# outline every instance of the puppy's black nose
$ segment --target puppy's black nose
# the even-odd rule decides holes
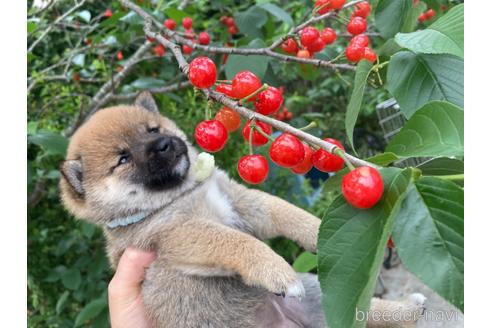
[[[164,155],[174,150],[174,147],[173,143],[172,138],[164,136],[159,138],[152,142],[150,146],[150,152],[159,155]]]

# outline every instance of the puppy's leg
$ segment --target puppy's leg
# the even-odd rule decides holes
[[[162,253],[158,255],[170,260],[170,264],[175,266],[184,273],[195,275],[216,275],[218,267],[224,273],[239,274],[247,285],[263,287],[272,292],[278,294],[296,297],[302,297],[304,293],[303,285],[290,265],[261,241],[249,235],[234,229],[208,221],[201,221],[197,219],[192,219],[183,224],[168,230],[162,237]]]
[[[242,216],[253,228],[256,234],[259,238],[264,239],[280,236],[286,237],[296,242],[302,247],[311,252],[316,252],[316,246],[319,227],[321,220],[309,213],[275,196],[256,190],[248,189],[243,186],[231,181],[232,187],[234,191],[233,196],[234,205],[238,210]],[[253,208],[250,204],[254,204]]]
[[[422,317],[424,310],[424,305],[426,298],[421,294],[416,293],[408,296],[407,299],[400,301],[393,301],[374,298],[371,301],[370,311],[368,312],[367,328],[410,328],[416,327],[416,322]]]

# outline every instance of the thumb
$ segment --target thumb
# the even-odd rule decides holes
[[[156,258],[156,254],[153,252],[148,252],[140,250],[136,248],[130,247],[125,250],[119,261],[117,269],[115,274],[109,285],[108,290],[110,301],[118,302],[130,303],[136,300],[140,294],[140,287],[145,275],[145,271]]]

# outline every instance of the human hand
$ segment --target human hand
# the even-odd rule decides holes
[[[109,309],[111,325],[112,328],[131,328],[135,327],[150,328],[150,322],[146,316],[141,294],[141,284],[145,275],[145,271],[156,258],[155,252],[147,252],[131,247],[126,249],[120,259],[116,272],[108,286]]]

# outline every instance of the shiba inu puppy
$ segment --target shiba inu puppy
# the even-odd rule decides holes
[[[316,252],[316,247],[319,219],[279,198],[260,191],[249,189],[229,179],[226,173],[214,167],[208,177],[198,179],[195,171],[191,169],[197,162],[198,153],[174,122],[160,115],[157,107],[150,93],[144,92],[137,97],[135,104],[106,108],[93,115],[71,138],[66,160],[61,167],[62,177],[60,182],[63,204],[76,216],[102,226],[107,240],[107,253],[114,269],[125,247],[133,246],[157,252],[157,258],[148,270],[142,288],[142,296],[150,320],[155,327],[326,327],[321,308],[321,296],[316,275],[298,275],[285,260],[269,248],[262,240],[278,236],[285,236],[309,251]],[[379,300],[373,300],[372,310],[384,311],[394,309],[402,309],[421,314],[423,299],[414,296],[410,301],[394,302]],[[370,327],[412,327],[416,318],[405,322],[369,322]]]

